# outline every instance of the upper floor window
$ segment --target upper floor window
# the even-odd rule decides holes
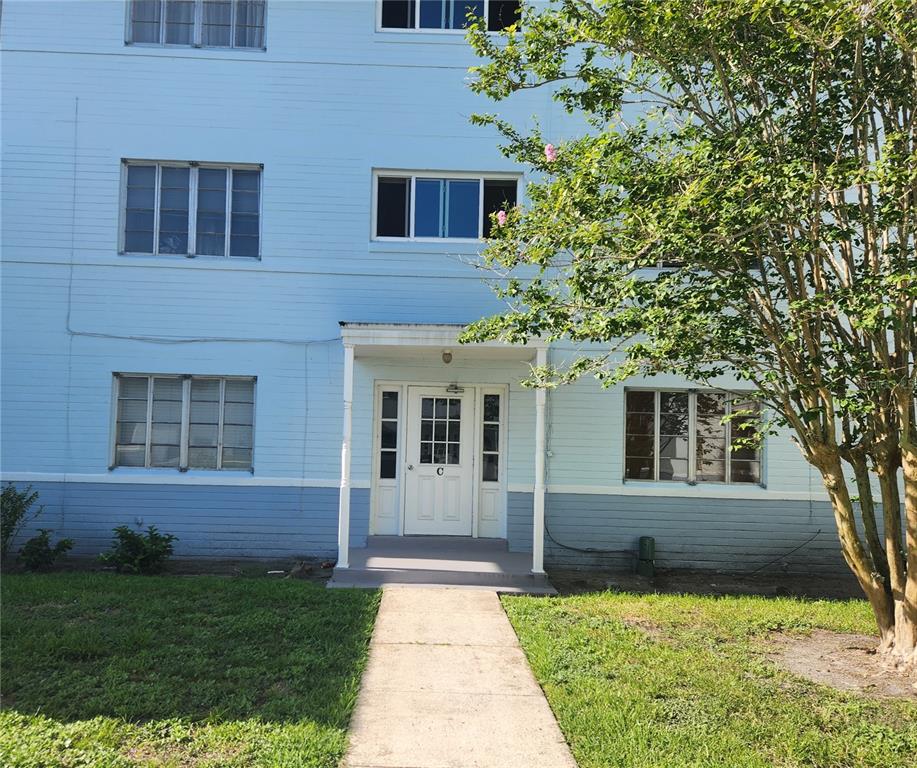
[[[376,177],[375,236],[379,238],[430,238],[475,239],[489,236],[491,227],[490,214],[513,207],[517,201],[518,178],[512,177],[483,177],[463,174],[445,175],[416,175],[380,173]]]
[[[498,31],[510,26],[518,20],[521,5],[519,0],[380,0],[380,28],[385,29],[456,30],[461,30],[467,27],[469,14],[485,18],[489,31]]]
[[[700,482],[761,483],[761,450],[743,445],[743,441],[753,435],[760,417],[758,405],[752,401],[727,396],[724,392],[708,391],[701,392],[628,390],[626,394],[625,460],[625,479]]]
[[[128,42],[133,43],[203,47],[243,48],[263,49],[265,45],[265,22],[266,0],[130,0]]]
[[[258,258],[260,241],[260,199],[261,169],[256,166],[227,166],[170,162],[125,161],[122,248],[125,253],[199,255]]]
[[[250,377],[228,377],[124,374],[115,376],[116,418],[112,466],[252,470],[255,379]]]

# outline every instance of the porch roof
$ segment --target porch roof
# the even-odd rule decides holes
[[[532,360],[540,349],[546,349],[547,344],[541,340],[535,340],[519,345],[513,345],[500,341],[492,341],[470,344],[460,344],[458,338],[465,328],[465,324],[373,323],[340,321],[343,345],[353,347],[355,356],[365,357],[402,355],[412,352],[421,353],[433,350],[449,351],[467,358],[482,359],[503,359]]]

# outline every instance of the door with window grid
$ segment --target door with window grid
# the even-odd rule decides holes
[[[408,391],[407,437],[405,455],[405,507],[404,534],[451,535],[471,535],[473,498],[472,445],[474,418],[473,390],[460,393],[450,393],[444,388],[420,388],[410,387]]]

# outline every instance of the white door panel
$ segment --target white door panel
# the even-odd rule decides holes
[[[405,451],[405,509],[404,530],[407,534],[451,535],[471,535],[474,485],[472,440],[474,420],[474,398],[471,393],[449,393],[445,388],[409,387],[408,391],[407,432]]]

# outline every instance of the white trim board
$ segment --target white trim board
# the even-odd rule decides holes
[[[589,495],[666,497],[700,501],[720,499],[733,499],[767,501],[781,500],[828,501],[827,493],[812,492],[774,491],[756,486],[752,488],[714,487],[677,487],[682,484],[661,484],[657,487],[627,484],[612,486],[549,484],[547,488],[547,494],[578,494]],[[535,490],[533,484],[519,483],[509,483],[509,493],[531,493]]]
[[[18,472],[0,473],[0,482],[59,482],[82,483],[212,486],[244,486],[340,488],[340,479],[280,477],[263,477],[225,473],[220,472],[219,476],[202,475],[172,471],[165,473],[138,474],[114,472],[92,474],[86,473]],[[351,483],[351,487],[368,489],[370,485],[369,481],[359,480]]]

